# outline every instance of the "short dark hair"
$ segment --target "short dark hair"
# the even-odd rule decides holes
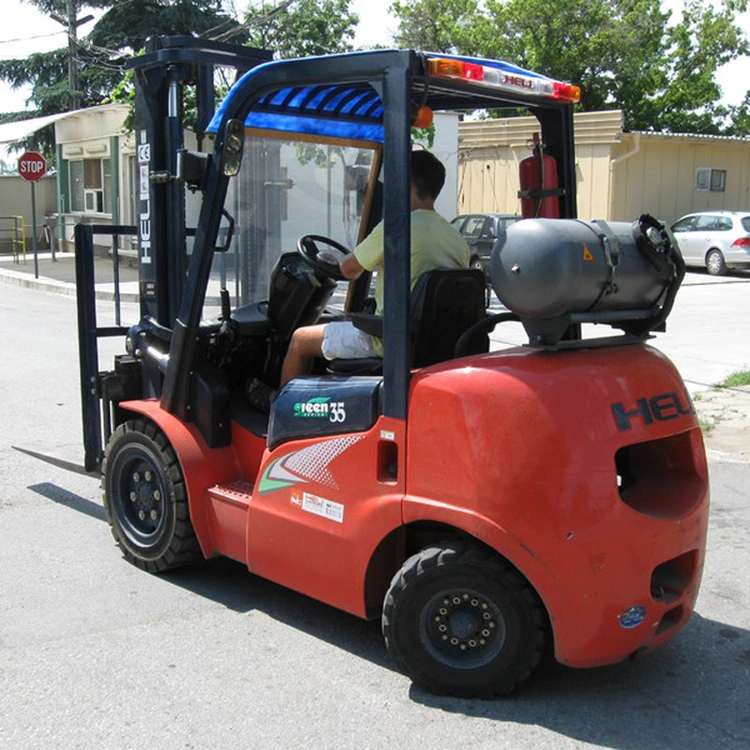
[[[430,152],[423,150],[416,150],[411,152],[411,179],[416,189],[417,195],[422,199],[428,198],[436,199],[444,186],[446,174],[445,166]]]

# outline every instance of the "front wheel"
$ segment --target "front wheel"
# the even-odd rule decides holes
[[[469,542],[445,542],[425,549],[408,559],[392,581],[384,603],[382,622],[386,646],[401,668],[414,682],[435,693],[471,697],[491,697],[510,693],[529,676],[540,660],[547,638],[546,614],[540,600],[527,581],[508,563],[487,547]]]
[[[182,471],[174,451],[163,432],[146,420],[136,419],[120,425],[109,440],[105,453],[103,473],[104,504],[113,535],[128,561],[149,572],[159,573],[200,560],[202,556],[189,516],[187,494]]]
[[[727,268],[723,254],[717,249],[711,249],[706,256],[706,264],[707,272],[711,275],[715,275],[717,276],[726,274]]]

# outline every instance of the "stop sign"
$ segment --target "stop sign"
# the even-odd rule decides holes
[[[47,164],[46,160],[40,153],[33,151],[27,151],[18,159],[18,171],[21,177],[27,181],[36,182],[46,174],[47,168]]]

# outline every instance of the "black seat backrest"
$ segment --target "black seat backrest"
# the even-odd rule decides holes
[[[485,301],[486,283],[484,274],[481,270],[472,268],[452,269],[440,268],[423,273],[413,287],[410,298],[410,310],[412,357],[411,363],[413,367],[422,367],[454,358],[457,343],[462,334],[471,326],[485,317],[486,313]],[[362,359],[339,359],[328,362],[328,372],[350,375],[382,373],[382,360],[378,358]],[[373,315],[352,315],[352,320],[357,327],[373,335],[382,336],[382,317]],[[462,346],[463,354],[475,354],[489,351],[489,336],[481,331]]]
[[[486,314],[485,302],[486,284],[483,272],[478,269],[448,269],[440,268],[423,273],[416,282],[411,294],[412,366],[421,367],[453,358],[458,339],[470,326],[483,318]],[[466,354],[488,351],[489,343],[487,334],[481,334],[470,343]]]

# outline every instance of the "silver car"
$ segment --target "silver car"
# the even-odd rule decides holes
[[[677,240],[684,259],[687,266],[705,267],[710,275],[723,275],[730,269],[750,268],[750,213],[736,211],[719,210],[707,212],[697,212],[682,217],[670,227]]]
[[[462,235],[466,240],[470,248],[470,265],[484,271],[486,278],[490,279],[490,269],[491,251],[501,231],[522,218],[520,215],[487,213],[485,214],[463,214],[455,217],[451,223]]]

